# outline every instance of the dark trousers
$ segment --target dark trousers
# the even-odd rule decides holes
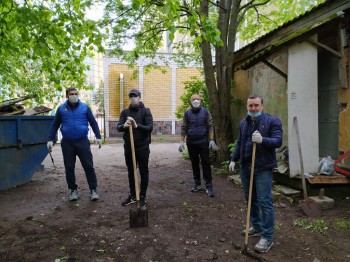
[[[199,162],[201,161],[203,174],[203,178],[206,184],[207,185],[211,185],[212,181],[212,178],[210,162],[209,149],[209,144],[207,143],[195,144],[188,144],[187,142],[187,146],[192,165],[193,175],[194,181],[199,184],[201,183],[200,170]]]
[[[76,183],[75,170],[76,156],[78,156],[85,172],[88,184],[90,189],[96,189],[97,185],[97,181],[95,171],[93,165],[93,159],[90,147],[90,142],[88,138],[81,139],[77,140],[67,139],[63,138],[61,142],[61,147],[63,155],[66,174],[66,179],[69,189],[74,190],[78,188],[78,186]]]
[[[147,146],[137,147],[135,149],[136,163],[137,163],[140,173],[141,178],[140,193],[140,197],[142,197],[146,198],[147,189],[148,185],[149,177],[149,171],[148,167],[149,157],[150,152],[149,145],[145,145]],[[135,185],[134,174],[133,166],[132,153],[126,146],[124,146],[125,150],[125,159],[128,170],[129,186],[130,194],[132,197],[136,197]]]

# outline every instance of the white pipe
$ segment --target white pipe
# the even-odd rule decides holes
[[[121,112],[124,108],[124,78],[123,73],[120,73],[120,110]]]

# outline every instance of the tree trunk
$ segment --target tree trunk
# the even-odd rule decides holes
[[[230,155],[228,145],[233,142],[232,128],[230,116],[230,92],[232,77],[232,66],[223,65],[222,60],[223,52],[224,48],[216,48],[216,73],[214,67],[211,47],[209,43],[203,39],[201,46],[201,52],[204,70],[205,80],[208,91],[208,96],[210,104],[211,113],[213,117],[216,142],[219,148],[217,154],[216,164],[220,164],[225,161],[229,160]],[[208,1],[201,1],[201,13],[207,15],[208,15]]]

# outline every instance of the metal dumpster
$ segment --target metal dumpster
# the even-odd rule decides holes
[[[26,183],[30,180],[35,172],[41,169],[41,164],[47,155],[48,151],[46,146],[49,129],[54,118],[54,116],[24,116],[0,116],[0,190]]]

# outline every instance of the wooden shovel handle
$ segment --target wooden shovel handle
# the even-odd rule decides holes
[[[136,195],[136,199],[139,203],[140,198],[139,195],[139,185],[138,181],[137,168],[135,152],[134,142],[133,135],[133,128],[131,124],[129,127],[130,140],[132,153],[133,169],[134,175],[135,189]]]
[[[298,148],[298,152],[300,161],[301,175],[302,181],[303,193],[304,199],[305,201],[308,197],[307,195],[306,184],[304,170],[303,159],[301,147],[301,143],[299,130],[297,116],[293,116],[295,117],[293,119],[296,130],[297,142]]]
[[[249,192],[248,201],[246,224],[245,235],[244,248],[246,251],[248,243],[248,238],[250,219],[250,213],[252,197],[253,178],[254,174],[255,163],[256,145],[256,143],[253,143],[252,161],[251,165],[250,178]]]

